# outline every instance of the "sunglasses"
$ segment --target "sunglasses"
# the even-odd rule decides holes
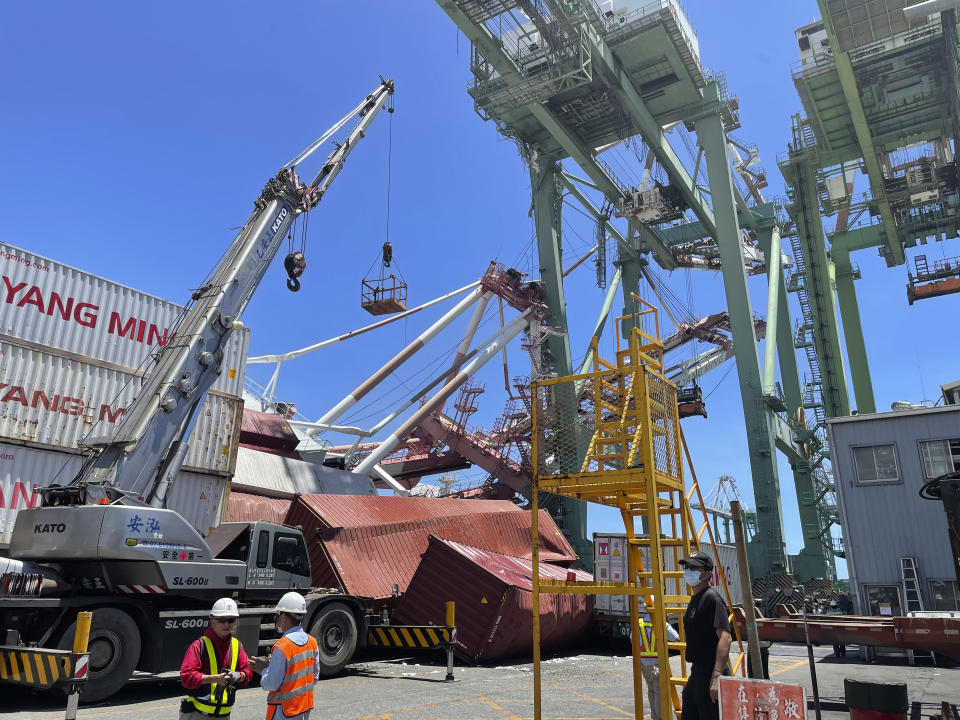
[[[228,625],[232,625],[237,622],[237,618],[213,618],[213,620],[221,624]]]

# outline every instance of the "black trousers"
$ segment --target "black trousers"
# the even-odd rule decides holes
[[[705,667],[692,666],[688,681],[682,692],[682,705],[681,720],[719,720],[719,704],[710,700],[709,687],[712,676],[713,665]]]

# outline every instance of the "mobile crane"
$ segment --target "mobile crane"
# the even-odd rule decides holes
[[[84,440],[91,454],[70,484],[42,489],[40,505],[19,513],[10,542],[10,559],[0,559],[0,641],[15,647],[70,648],[77,610],[92,610],[89,677],[83,697],[87,702],[107,698],[123,686],[135,669],[157,672],[179,668],[185,646],[203,630],[210,605],[217,597],[233,596],[241,606],[238,635],[248,649],[272,645],[273,605],[283,592],[294,588],[307,594],[308,609],[303,625],[318,638],[324,675],[337,673],[366,639],[372,602],[334,590],[312,588],[307,546],[299,530],[269,523],[226,523],[204,538],[178,513],[164,507],[166,494],[185,456],[187,435],[203,398],[221,370],[225,344],[296,218],[317,206],[351,152],[395,90],[392,81],[381,77],[380,85],[326,133],[278,171],[254,202],[254,210],[209,278],[193,293],[191,305],[171,342],[157,350],[156,363],[131,407],[111,434]],[[299,180],[296,167],[356,115],[359,119],[345,141],[336,146],[310,185]],[[285,262],[290,290],[297,290],[305,262],[300,253],[290,253]]]

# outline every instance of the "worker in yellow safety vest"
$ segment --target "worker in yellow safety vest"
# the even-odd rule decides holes
[[[187,691],[187,698],[181,702],[180,720],[197,720],[201,717],[215,717],[223,720],[229,717],[234,702],[236,686],[246,686],[252,677],[247,656],[241,644],[234,635],[239,614],[236,602],[231,598],[221,598],[215,602],[211,610],[209,625],[203,636],[191,643],[185,654],[180,671],[181,684]]]
[[[661,707],[658,658],[655,635],[650,615],[645,606],[641,603],[639,619],[641,631],[640,635],[641,645],[641,671],[644,682],[647,686],[647,696],[650,707],[651,720],[661,720]],[[669,623],[666,623],[666,630],[669,643],[679,641],[679,635]]]
[[[306,604],[303,596],[295,592],[287,592],[276,605],[276,626],[282,636],[273,647],[269,660],[258,658],[251,659],[251,665],[255,671],[261,673],[261,687],[268,691],[266,720],[282,720],[286,719],[307,720],[314,705],[314,684],[319,676],[319,652],[316,640],[302,629],[301,623],[306,611]]]

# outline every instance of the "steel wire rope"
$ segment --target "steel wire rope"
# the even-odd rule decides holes
[[[717,383],[707,394],[702,397],[704,401],[717,390],[727,377],[736,365],[736,362],[730,364],[724,374]]]
[[[388,405],[372,409],[372,405],[394,394],[403,389],[397,385],[371,398],[368,402],[361,405],[354,406],[349,413],[344,416],[344,421],[361,422],[377,415],[392,406],[393,401]],[[412,382],[418,377],[433,370],[435,366],[450,358],[463,340],[458,340],[455,344],[440,354],[427,364],[407,377],[405,382]],[[478,329],[487,325],[493,320],[494,313],[488,315],[485,311],[485,316],[478,325]],[[357,417],[357,412],[369,411],[367,415]],[[391,373],[399,382],[404,382],[395,373]]]
[[[381,406],[373,407],[375,403],[378,403],[406,389],[399,385],[395,385],[372,397],[367,403],[355,405],[344,417],[344,422],[358,423],[376,416],[393,407],[397,402],[393,399]],[[455,348],[451,349],[439,355],[426,365],[415,371],[406,378],[406,382],[412,382],[420,376],[432,370],[436,366],[451,357]],[[394,372],[390,376],[402,382]],[[358,412],[365,412],[368,414],[358,417]]]

